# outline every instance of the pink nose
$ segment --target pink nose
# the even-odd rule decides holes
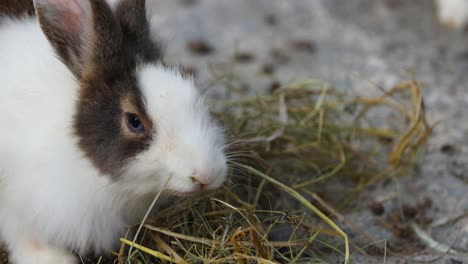
[[[225,177],[224,173],[224,168],[219,169],[213,168],[209,168],[205,169],[198,169],[194,170],[190,178],[190,179],[195,186],[193,186],[199,190],[209,190],[218,188],[224,181],[224,177]]]
[[[216,182],[217,177],[216,173],[213,172],[215,171],[205,170],[194,170],[191,177],[190,178],[192,182],[192,183],[196,185],[198,189],[202,190],[207,189],[209,189],[211,184],[212,185],[215,181]]]
[[[200,190],[207,188],[205,187],[211,183],[207,181],[205,177],[200,176],[196,175],[191,177],[192,182],[198,186]]]

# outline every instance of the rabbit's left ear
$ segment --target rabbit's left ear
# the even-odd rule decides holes
[[[124,45],[132,50],[137,59],[149,62],[156,62],[160,61],[163,55],[160,43],[151,37],[149,21],[148,22],[145,4],[145,0],[121,0],[114,3],[114,11],[116,19],[118,22],[122,33]]]
[[[120,0],[116,7],[116,16],[124,33],[124,34],[128,34],[133,35],[136,37],[140,37],[148,34],[149,30],[149,25],[146,13],[145,0]]]
[[[74,74],[75,76],[80,77],[85,64],[94,62],[92,60],[105,60],[111,57],[120,48],[121,38],[120,30],[112,12],[110,8],[104,0],[35,0],[34,2],[38,18],[42,29],[46,36],[58,55],[62,60]]]

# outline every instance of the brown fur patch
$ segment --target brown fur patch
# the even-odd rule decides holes
[[[17,18],[27,16],[34,16],[34,8],[33,1],[31,0],[0,0],[0,18],[2,17],[6,17]]]
[[[141,115],[135,101],[134,100],[131,96],[124,96],[121,101],[121,107],[124,112],[127,112],[136,114],[139,116]]]
[[[83,76],[81,83],[81,92],[74,126],[76,135],[80,138],[79,145],[86,155],[101,172],[113,177],[118,177],[129,160],[148,148],[153,138],[154,131],[153,126],[146,114],[145,105],[139,89],[136,85],[135,72],[121,69],[121,71],[109,72],[96,71],[92,74]],[[138,115],[145,124],[145,131],[141,134],[132,134],[128,130],[124,121],[128,110]]]
[[[150,146],[156,127],[146,113],[146,104],[137,83],[136,74],[139,65],[147,63],[162,63],[162,53],[159,45],[151,39],[143,0],[122,0],[114,13],[104,0],[90,0],[91,8],[92,28],[83,28],[83,17],[70,17],[62,6],[38,6],[37,14],[43,31],[56,53],[75,76],[80,86],[76,106],[76,113],[74,117],[74,132],[79,141],[79,146],[86,156],[100,172],[113,178],[118,178],[129,161]],[[34,14],[32,0],[0,0],[0,15],[17,16],[24,14]],[[126,112],[137,114],[145,127],[144,133],[132,134],[124,123]]]
[[[96,24],[94,29],[96,35],[94,40],[99,40],[93,46],[91,59],[85,59],[80,76],[80,90],[74,126],[75,133],[79,139],[79,145],[86,155],[101,172],[114,178],[119,177],[129,160],[147,149],[152,142],[156,126],[147,115],[146,104],[137,83],[136,72],[140,64],[161,62],[161,52],[159,46],[151,40],[149,33],[149,27],[144,8],[130,8],[139,3],[141,5],[145,1],[123,0],[114,15],[107,12],[109,9],[102,0],[94,0],[93,10]],[[136,114],[145,127],[144,133],[138,134],[132,133],[125,124],[126,112]],[[107,11],[100,12],[101,7]],[[136,14],[125,14],[133,12]]]

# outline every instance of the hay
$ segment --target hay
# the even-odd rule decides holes
[[[235,140],[227,149],[232,178],[231,182],[218,191],[197,200],[177,200],[176,205],[161,209],[155,218],[145,222],[144,233],[133,243],[128,239],[122,238],[122,249],[119,254],[119,263],[289,263],[296,262],[323,263],[331,255],[341,256],[344,263],[350,261],[348,237],[327,215],[333,215],[343,222],[337,210],[346,210],[361,190],[382,180],[404,175],[415,165],[421,148],[432,131],[426,120],[420,84],[412,79],[398,85],[376,97],[365,97],[347,94],[335,89],[324,82],[315,80],[287,85],[267,95],[244,99],[220,102],[225,108],[218,114]],[[323,207],[326,203],[320,197],[339,205],[341,209]],[[126,256],[126,249],[134,246],[134,254]],[[320,210],[309,201],[319,199]]]

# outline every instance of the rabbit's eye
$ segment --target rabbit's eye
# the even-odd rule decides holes
[[[126,113],[126,120],[127,126],[130,131],[134,133],[143,133],[144,131],[144,125],[136,114],[128,113]]]

